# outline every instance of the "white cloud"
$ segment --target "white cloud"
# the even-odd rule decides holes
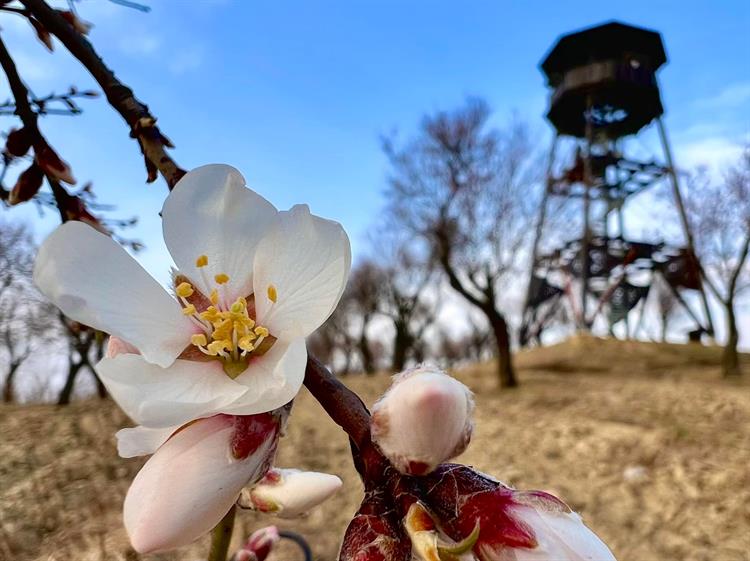
[[[743,105],[750,102],[750,82],[745,82],[729,84],[714,95],[696,100],[695,105],[703,108],[713,108],[728,109],[741,107]]]
[[[120,51],[125,54],[131,56],[141,56],[150,55],[158,51],[162,44],[161,38],[156,35],[143,32],[139,34],[128,34],[120,38],[117,44]]]
[[[206,46],[194,44],[190,46],[177,51],[171,56],[168,68],[171,74],[177,76],[185,74],[197,69],[202,65],[206,57]]]
[[[735,138],[724,136],[711,136],[688,142],[678,143],[675,148],[677,161],[682,169],[700,166],[706,166],[713,171],[718,171],[722,168],[737,161],[743,149],[743,144],[749,139]]]

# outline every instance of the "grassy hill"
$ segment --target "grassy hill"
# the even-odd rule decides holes
[[[750,559],[750,432],[750,356],[743,357],[747,377],[733,384],[719,379],[719,349],[695,346],[640,343],[578,337],[558,345],[518,353],[520,389],[502,392],[495,389],[492,365],[475,365],[454,373],[477,394],[477,429],[472,444],[460,460],[492,474],[517,487],[549,490],[568,502],[623,560],[740,561]],[[111,402],[84,401],[62,409],[52,406],[0,406],[0,559],[49,561],[202,559],[207,549],[205,540],[175,553],[141,557],[129,549],[119,514],[124,493],[143,460],[123,460],[116,456],[113,433],[129,421]],[[346,438],[304,389],[297,401],[287,437],[282,440],[278,465],[337,473],[346,482],[340,494],[303,520],[279,523],[306,534],[319,560],[334,560],[344,528],[361,499],[361,486],[351,465]],[[370,405],[390,382],[388,376],[351,376],[346,380]],[[240,535],[274,520],[244,512],[239,515]],[[294,550],[281,549],[273,560],[296,561]]]

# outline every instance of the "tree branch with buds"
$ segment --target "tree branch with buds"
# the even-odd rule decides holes
[[[137,139],[144,157],[147,170],[147,182],[156,181],[157,172],[161,174],[171,190],[185,173],[169,155],[166,150],[173,147],[171,141],[163,135],[156,124],[157,120],[151,113],[146,105],[136,98],[131,88],[120,81],[97,53],[89,41],[66,20],[60,12],[52,8],[42,0],[22,0],[22,2],[37,21],[41,23],[47,31],[57,37],[69,51],[92,75],[104,92],[109,103],[123,118],[131,129],[131,137]]]

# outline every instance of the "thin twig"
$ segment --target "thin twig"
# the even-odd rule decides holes
[[[49,33],[53,33],[70,52],[92,75],[104,92],[110,105],[122,116],[131,129],[131,136],[138,139],[146,160],[161,173],[171,190],[185,173],[167,153],[166,148],[171,147],[171,143],[161,133],[156,125],[156,119],[150,112],[147,106],[136,98],[132,90],[120,81],[97,53],[89,41],[72,27],[59,13],[42,0],[20,0]],[[149,181],[156,179],[149,169]]]

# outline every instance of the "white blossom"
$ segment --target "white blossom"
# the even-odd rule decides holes
[[[117,337],[124,345],[97,365],[97,373],[116,401],[136,423],[170,436],[170,430],[192,420],[217,414],[250,415],[276,409],[293,399],[302,384],[307,355],[304,338],[320,326],[336,307],[347,280],[351,259],[349,241],[340,224],[314,216],[304,204],[279,213],[266,199],[247,188],[240,172],[226,165],[207,165],[186,173],[167,198],[162,212],[164,239],[177,268],[174,274],[174,295],[170,295],[115,241],[81,222],[69,222],[59,227],[41,246],[33,275],[38,286],[68,317]],[[126,454],[153,452],[162,441],[153,430],[141,446],[137,442],[137,433],[130,433]]]

